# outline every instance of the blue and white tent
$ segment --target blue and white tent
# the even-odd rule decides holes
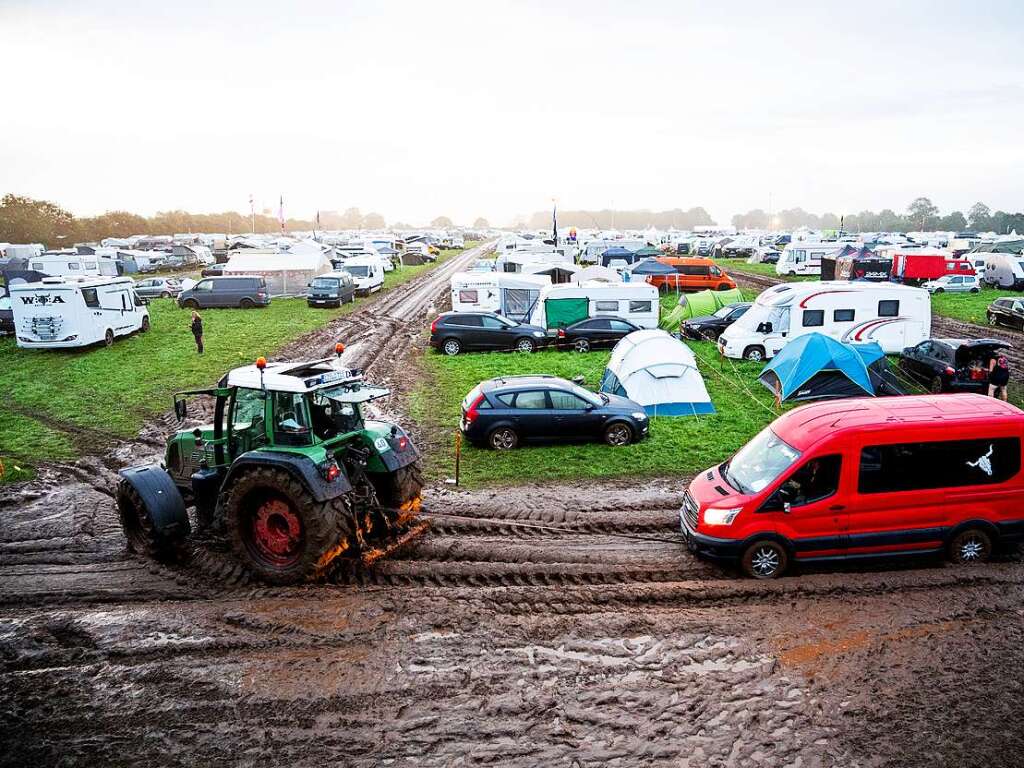
[[[663,330],[651,329],[630,333],[616,344],[600,384],[599,391],[625,396],[642,405],[648,414],[654,416],[686,416],[716,413],[692,352],[685,344]]]
[[[811,333],[798,337],[786,345],[765,367],[758,380],[783,400],[808,400],[896,394],[902,394],[888,368],[888,362],[878,343],[853,344],[841,342],[819,333]]]

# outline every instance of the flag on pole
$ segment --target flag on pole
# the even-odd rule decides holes
[[[285,226],[285,222],[283,206],[283,194],[279,201],[279,206],[278,217],[280,226],[283,233]]]
[[[557,216],[557,204],[553,201],[552,223],[553,231],[553,237],[554,245],[557,246],[558,244]]]

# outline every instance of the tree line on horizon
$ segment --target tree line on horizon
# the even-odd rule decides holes
[[[252,217],[234,211],[212,214],[195,214],[180,210],[161,212],[149,217],[123,211],[112,211],[93,217],[77,217],[53,202],[7,194],[0,198],[0,243],[41,243],[50,248],[69,247],[75,243],[97,242],[109,237],[125,238],[134,235],[170,235],[194,232],[244,235],[253,232],[264,234],[281,232],[281,224],[276,217],[263,212]],[[400,222],[387,225],[383,216],[377,213],[362,214],[358,208],[350,208],[342,212],[320,211],[318,225],[315,219],[285,218],[286,231],[320,230],[377,229],[413,230],[413,226]],[[429,228],[454,228],[452,219],[440,215],[430,222]],[[488,221],[478,217],[473,228],[489,228]]]

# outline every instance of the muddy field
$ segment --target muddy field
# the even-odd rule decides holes
[[[249,583],[215,543],[198,547],[190,565],[171,568],[127,556],[112,502],[113,469],[154,455],[175,423],[169,417],[150,423],[139,440],[45,472],[29,485],[0,492],[0,765],[335,765],[1014,766],[1024,762],[1024,671],[1020,663],[1024,626],[1024,570],[1016,557],[968,570],[930,562],[916,568],[818,571],[767,583],[753,582],[694,560],[681,545],[676,522],[684,477],[642,486],[535,487],[473,491],[431,488],[424,502],[432,533],[371,571],[338,571],[329,583],[282,590]],[[465,255],[287,350],[293,357],[318,354],[344,338],[347,360],[397,388],[391,408],[400,412],[409,352]]]

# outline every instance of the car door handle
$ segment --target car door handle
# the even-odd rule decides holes
[[[836,504],[829,507],[830,511],[840,511],[846,509],[845,505],[837,504]]]

